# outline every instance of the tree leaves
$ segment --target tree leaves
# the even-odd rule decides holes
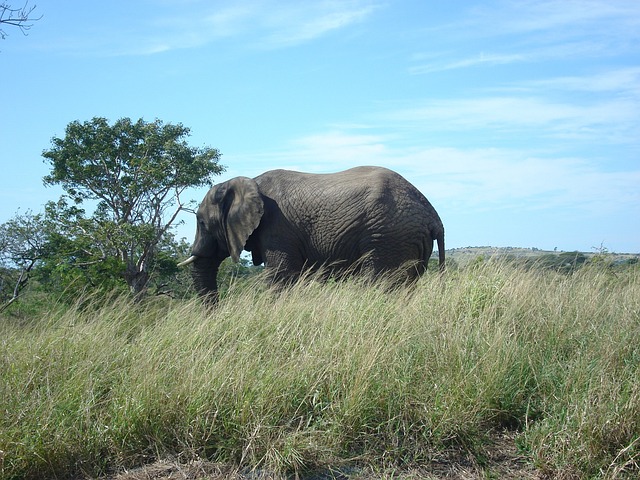
[[[43,178],[45,185],[60,184],[77,206],[89,201],[97,201],[97,207],[92,217],[83,220],[77,219],[79,227],[86,220],[91,220],[83,227],[95,241],[95,246],[101,245],[124,264],[124,277],[134,293],[143,291],[149,279],[147,268],[154,260],[157,246],[175,223],[178,213],[192,204],[184,201],[181,196],[185,189],[212,183],[213,176],[225,170],[219,163],[220,151],[209,147],[190,147],[186,140],[191,131],[181,124],[165,124],[161,121],[145,122],[142,118],[134,122],[128,118],[119,119],[111,126],[106,118],[96,117],[86,122],[73,121],[66,128],[64,138],[52,138],[52,148],[43,152],[43,156],[52,168],[50,174]],[[60,207],[68,209],[68,204]]]

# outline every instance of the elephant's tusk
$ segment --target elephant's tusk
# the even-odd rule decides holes
[[[187,259],[177,264],[178,267],[181,267],[186,266],[194,262],[198,257],[194,255],[192,255]]]

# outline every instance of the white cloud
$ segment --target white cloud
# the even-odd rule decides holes
[[[633,127],[640,118],[640,112],[638,105],[623,98],[598,99],[587,103],[572,103],[531,96],[493,96],[489,97],[423,100],[413,107],[401,109],[380,115],[385,120],[413,128],[418,128],[430,131],[485,131],[484,135],[519,132],[556,138],[580,138],[589,139],[596,132],[602,142],[624,142],[636,140]]]
[[[276,11],[265,12],[264,23],[266,30],[262,46],[268,48],[274,48],[290,46],[300,44],[322,36],[334,30],[340,29],[363,20],[375,10],[375,6],[358,2],[324,2],[317,3],[311,2],[309,3],[301,3],[299,8],[288,8],[281,11]]]
[[[459,60],[436,63],[431,63],[408,68],[410,74],[421,74],[465,68],[481,65],[486,65],[490,66],[507,64],[517,62],[521,62],[526,60],[525,56],[521,54],[489,54],[481,53],[475,56]]]
[[[248,3],[242,3],[214,11],[204,17],[200,28],[206,31],[210,37],[229,37],[238,35],[246,32],[247,25],[255,14],[255,10]]]
[[[640,204],[640,193],[637,188],[640,183],[640,165],[626,170],[606,171],[588,159],[502,148],[471,148],[398,146],[396,137],[334,131],[318,133],[293,140],[286,148],[259,156],[251,155],[251,159],[234,157],[232,163],[245,165],[245,174],[260,174],[260,169],[246,171],[249,162],[259,165],[269,164],[273,168],[282,168],[320,173],[338,171],[358,165],[378,165],[392,168],[403,175],[435,202],[446,207],[449,212],[468,212],[488,213],[502,211],[556,210],[580,212],[586,216],[614,211],[637,211]]]
[[[340,131],[329,132],[311,135],[300,138],[293,141],[292,145],[302,151],[314,156],[321,154],[328,158],[336,158],[340,162],[362,161],[365,158],[377,158],[385,156],[386,148],[384,143],[385,137],[374,135],[350,134]]]
[[[539,88],[569,91],[596,92],[594,93],[611,92],[622,94],[630,94],[640,98],[640,67],[629,67],[625,68],[614,69],[590,75],[582,76],[568,76],[529,82],[522,84],[526,87],[528,85],[535,88]]]
[[[494,35],[535,33],[541,41],[549,40],[543,34],[552,32],[554,38],[570,38],[588,33],[594,36],[604,36],[611,38],[621,35],[626,36],[640,25],[640,6],[636,0],[617,0],[613,2],[609,0],[527,0],[515,1],[505,0],[485,6],[471,8],[460,24],[473,28],[464,31],[473,34]]]
[[[580,211],[584,213],[601,213],[614,210],[638,209],[640,198],[636,185],[640,184],[640,169],[624,171],[604,171],[587,159],[548,155],[543,156],[521,150],[491,149],[427,148],[415,152],[404,160],[412,165],[417,184],[447,204],[466,211],[495,212],[499,210],[547,210]]]
[[[42,47],[75,54],[97,54],[106,56],[149,55],[179,49],[200,47],[224,39],[240,39],[239,43],[245,47],[274,49],[288,47],[311,41],[334,31],[348,27],[367,18],[377,7],[368,0],[304,2],[265,0],[252,0],[245,2],[194,2],[186,8],[183,4],[162,3],[154,10],[155,14],[144,16],[142,20],[135,15],[129,15],[119,24],[110,24],[104,29],[93,28],[81,31],[70,29],[76,35]]]
[[[261,167],[268,164],[270,169],[280,168],[317,173],[325,173],[338,171],[360,165],[390,165],[392,157],[386,144],[392,139],[387,136],[356,134],[334,129],[330,131],[322,132],[292,139],[283,148],[264,153],[251,152],[245,156],[227,155],[230,165],[243,165],[244,175],[256,175],[262,172]],[[232,172],[233,177],[237,172]]]
[[[517,62],[537,63],[552,60],[564,60],[573,61],[577,58],[612,57],[626,53],[635,54],[640,46],[640,3],[635,0],[618,0],[614,2],[607,0],[531,0],[511,1],[505,0],[469,8],[455,22],[435,26],[427,30],[430,36],[447,45],[447,61],[437,61],[439,55],[427,51],[413,54],[412,61],[417,63],[408,68],[411,74],[423,74],[464,68],[489,67]],[[425,63],[424,58],[432,60]]]

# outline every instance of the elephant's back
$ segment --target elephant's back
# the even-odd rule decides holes
[[[435,210],[421,192],[399,174],[381,167],[358,167],[342,172],[327,174],[313,174],[282,170],[269,171],[255,178],[261,192],[265,197],[265,221],[261,227],[263,235],[280,243],[273,250],[281,250],[283,242],[296,243],[299,254],[312,263],[347,261],[348,265],[369,252],[374,252],[377,269],[397,268],[407,261],[423,261],[429,257],[433,248],[433,240],[442,232],[442,224]]]
[[[287,170],[271,170],[255,178],[262,193],[275,201],[286,217],[301,225],[312,227],[321,223],[321,231],[332,232],[345,232],[352,225],[365,230],[386,230],[384,223],[391,229],[403,218],[413,224],[407,228],[425,229],[427,223],[441,223],[438,215],[428,200],[418,189],[399,174],[383,167],[359,166],[342,172],[323,174],[306,173]],[[428,230],[432,230],[435,225],[429,225]]]
[[[353,208],[361,210],[363,206],[371,206],[380,198],[390,195],[397,188],[391,184],[398,182],[398,178],[410,185],[407,181],[393,172],[381,167],[366,167],[362,166],[335,173],[307,173],[288,170],[274,170],[268,171],[255,178],[261,193],[274,200],[285,210],[290,210],[289,214],[307,213],[317,220],[327,221],[336,216],[340,211],[344,217],[345,210]]]
[[[397,173],[383,167],[371,166],[359,166],[344,171],[332,173],[309,173],[280,169],[267,171],[254,179],[259,186],[261,192],[274,198],[284,199],[299,195],[313,195],[313,200],[317,202],[324,197],[330,197],[334,201],[342,199],[353,200],[354,195],[363,194],[384,196],[386,194],[393,194],[410,188],[419,193],[409,182]]]
[[[286,170],[271,170],[255,178],[262,194],[275,200],[285,210],[289,210],[292,215],[301,212],[309,213],[316,220],[329,221],[337,215],[341,217],[369,215],[375,218],[388,217],[388,215],[408,215],[415,218],[427,217],[431,220],[439,220],[438,214],[425,196],[413,185],[399,174],[383,167],[359,166],[342,172],[323,174],[308,173]]]

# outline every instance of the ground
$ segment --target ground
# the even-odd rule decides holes
[[[311,473],[301,477],[310,480],[378,480],[384,479],[411,480],[423,479],[432,480],[479,480],[483,479],[520,480],[540,480],[551,477],[532,466],[530,462],[518,452],[515,442],[515,435],[508,432],[495,435],[481,463],[470,455],[465,455],[458,452],[444,453],[433,461],[429,466],[380,471],[364,467],[346,466]],[[170,460],[164,460],[148,466],[111,476],[106,480],[251,480],[282,479],[286,477],[272,475],[263,471],[241,472],[219,464],[199,460],[186,464]],[[560,475],[553,478],[574,478],[570,475]]]

